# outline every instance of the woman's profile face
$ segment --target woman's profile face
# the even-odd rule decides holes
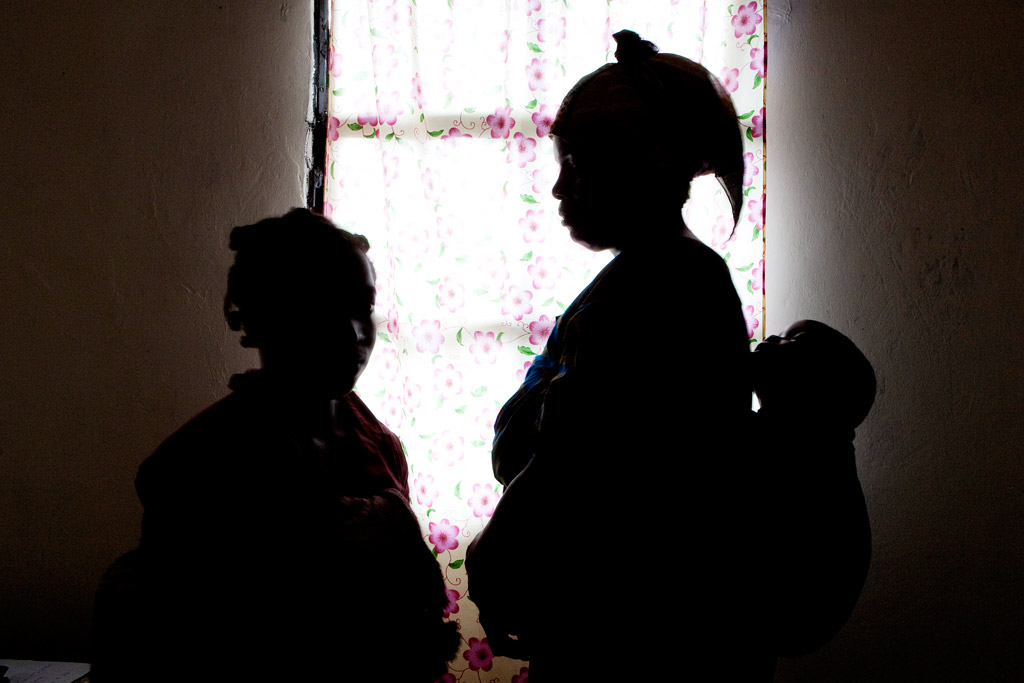
[[[617,185],[614,171],[597,161],[598,157],[597,151],[569,141],[559,136],[552,136],[560,172],[552,191],[553,196],[560,201],[559,212],[563,225],[567,227],[573,240],[589,249],[596,251],[619,246],[618,232],[622,230],[625,211],[623,192]]]
[[[352,389],[369,361],[376,339],[375,325],[373,319],[375,296],[375,282],[372,268],[365,255],[359,254],[356,260],[358,266],[345,276],[340,291],[324,292],[323,305],[325,309],[322,323],[310,336],[308,350],[324,374],[324,378],[336,392],[346,393]]]
[[[335,273],[324,273],[311,279],[272,326],[272,334],[263,348],[266,365],[290,377],[314,393],[337,397],[350,392],[369,361],[376,337],[374,320],[375,287],[373,270],[365,255],[357,254],[347,268]]]
[[[687,188],[688,182],[678,172],[665,170],[664,150],[635,146],[622,142],[598,145],[592,142],[580,143],[553,134],[556,159],[560,166],[560,173],[551,193],[560,201],[559,213],[573,240],[594,251],[611,248],[620,249],[641,239],[650,225],[672,219],[679,220],[685,193],[680,194],[679,188]]]

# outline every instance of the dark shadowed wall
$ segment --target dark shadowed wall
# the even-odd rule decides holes
[[[230,227],[302,204],[310,55],[310,3],[182,0],[166,2],[6,2],[0,10],[0,129],[3,141],[0,282],[0,656],[86,660],[92,592],[104,566],[136,542],[140,512],[131,483],[138,463],[176,426],[223,393],[227,376],[253,363],[226,328],[220,312]],[[770,333],[801,317],[817,317],[847,332],[874,362],[881,383],[876,409],[858,434],[858,458],[875,532],[875,558],[863,598],[841,635],[816,654],[779,665],[782,682],[1017,681],[1024,628],[1021,380],[1018,340],[1024,293],[1022,246],[1019,38],[1024,32],[1019,2],[942,0],[918,6],[878,1],[769,0],[767,298]]]
[[[225,246],[230,228],[303,203],[305,131],[310,76],[310,2],[186,1],[172,2],[16,0],[0,8],[0,129],[3,138],[0,186],[3,250],[0,259],[0,468],[0,657],[86,658],[92,595],[103,567],[136,542],[140,512],[132,483],[138,463],[176,426],[224,392],[227,377],[253,363],[225,326],[220,310],[230,253]]]
[[[777,331],[801,316],[819,318],[849,333],[876,365],[880,391],[875,409],[857,435],[858,463],[874,528],[874,560],[861,602],[841,635],[817,654],[780,665],[781,681],[1024,681],[1024,467],[1023,366],[1018,338],[1024,305],[1020,123],[1022,106],[1020,57],[1011,37],[1024,34],[1020,2],[967,3],[951,0],[915,5],[875,1],[769,0],[767,280],[768,331]]]

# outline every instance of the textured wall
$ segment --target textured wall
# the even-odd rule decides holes
[[[227,376],[253,363],[224,325],[220,307],[229,255],[226,245],[229,228],[304,203],[304,153],[310,65],[310,3],[233,1],[121,2],[38,0],[3,4],[0,14],[0,127],[3,143],[0,186],[4,203],[0,268],[0,464],[0,657],[85,658],[92,594],[103,567],[136,542],[140,512],[132,484],[137,464],[176,426],[224,392]]]
[[[3,141],[0,300],[0,656],[85,659],[92,592],[104,565],[135,542],[139,513],[131,483],[136,465],[169,431],[221,394],[227,376],[251,363],[222,323],[220,308],[230,226],[301,204],[308,63],[309,3],[181,0],[173,3],[35,2],[0,8],[0,129]],[[876,1],[769,0],[769,79],[768,330],[777,331],[798,317],[818,317],[848,332],[875,363],[881,384],[877,407],[858,435],[858,455],[875,531],[875,559],[863,598],[844,632],[816,655],[780,664],[780,681],[1010,681],[1024,631],[1020,391],[1023,379],[1015,335],[1022,299],[1019,169],[1020,61],[1012,39],[1024,34],[1017,0],[978,4],[941,0],[917,8]]]
[[[880,383],[876,408],[857,436],[858,461],[873,523],[875,560],[861,602],[841,635],[817,654],[780,665],[780,681],[966,681],[1019,680],[1024,671],[1020,644],[1024,635],[1024,506],[1022,500],[1024,417],[1019,398],[1024,379],[1017,341],[1024,289],[1022,274],[1019,114],[1022,108],[1020,54],[1008,37],[1024,34],[1019,2],[1008,0],[982,4],[943,0],[915,7],[882,1],[769,0],[767,281],[768,331],[777,331],[799,317],[816,317],[847,331],[874,362]]]

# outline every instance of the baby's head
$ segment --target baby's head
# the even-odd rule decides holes
[[[836,330],[818,321],[804,320],[791,325],[781,337],[772,336],[756,347],[752,357],[754,390],[762,407],[777,413],[785,413],[832,426],[853,429],[863,421],[874,402],[876,383],[873,367],[851,340]]]

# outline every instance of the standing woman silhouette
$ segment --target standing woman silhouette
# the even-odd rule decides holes
[[[495,653],[531,659],[531,681],[638,679],[655,680],[771,680],[775,657],[759,651],[755,593],[749,590],[743,486],[736,460],[735,429],[748,418],[752,395],[743,371],[749,356],[748,339],[739,301],[723,259],[693,236],[681,216],[693,177],[715,173],[730,198],[734,224],[741,204],[742,140],[730,98],[707,69],[679,55],[665,54],[630,30],[615,33],[617,63],[607,64],[580,80],[564,98],[551,130],[561,171],[553,190],[563,222],[575,241],[593,250],[611,249],[616,255],[560,316],[544,351],[533,364],[523,385],[499,413],[492,456],[495,476],[507,488],[490,522],[471,547],[467,559],[470,590]],[[640,125],[658,133],[641,137],[632,131]]]

